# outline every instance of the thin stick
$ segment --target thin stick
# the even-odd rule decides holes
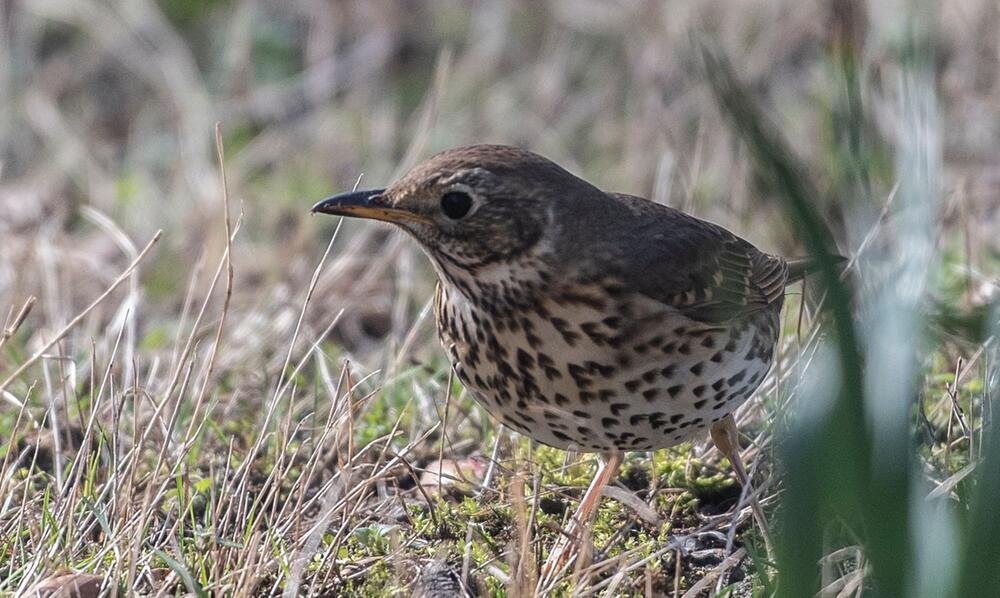
[[[0,394],[4,391],[10,383],[17,378],[46,353],[59,341],[64,337],[128,278],[141,261],[148,253],[161,236],[163,230],[158,230],[140,253],[113,283],[96,299],[87,307],[71,320],[60,332],[19,367],[0,384]]]
[[[228,186],[225,168],[225,160],[221,124],[217,122],[215,126],[215,136],[217,156],[219,164],[219,173],[222,190],[222,197],[226,245],[225,253],[226,285],[221,314],[201,388],[196,398],[191,420],[186,433],[189,440],[197,420],[197,415],[203,403],[216,363],[218,351],[221,344],[233,292],[234,270],[232,262],[232,248],[233,234],[230,215]]]
[[[28,315],[36,301],[36,296],[29,296],[19,312],[10,325],[5,328],[0,336],[0,349],[2,349],[5,343],[14,335]]]

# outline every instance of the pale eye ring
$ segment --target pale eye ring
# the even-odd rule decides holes
[[[463,191],[453,190],[442,195],[440,204],[442,212],[449,218],[453,220],[458,220],[464,217],[470,212],[473,202],[472,197],[467,193]]]

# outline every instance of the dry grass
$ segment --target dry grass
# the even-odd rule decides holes
[[[812,202],[852,260],[850,275],[867,375],[862,383],[875,431],[874,454],[900,447],[914,458],[902,470],[903,501],[922,522],[906,547],[876,542],[847,516],[821,529],[822,559],[805,586],[826,596],[893,595],[880,554],[911,554],[917,595],[949,595],[965,541],[953,514],[974,511],[997,376],[996,341],[982,317],[995,297],[1000,247],[1000,87],[995,2],[950,2],[925,19],[905,7],[847,2],[541,2],[537,3],[233,2],[14,0],[0,7],[0,391],[0,594],[21,595],[37,583],[66,572],[94,573],[106,593],[215,595],[404,595],[467,583],[481,595],[712,595],[769,595],[796,587],[766,562],[727,466],[707,442],[650,455],[631,455],[593,530],[591,564],[570,572],[553,588],[537,588],[537,571],[593,470],[591,456],[563,454],[502,433],[450,377],[428,316],[433,274],[412,242],[382,227],[306,217],[311,202],[356,183],[380,185],[435,150],[473,142],[510,142],[539,151],[604,188],[645,195],[722,223],[770,251],[794,256],[808,246],[754,146],[739,141],[739,120],[718,109],[694,39],[713,40],[764,107],[817,193]],[[825,413],[832,338],[815,293],[792,292],[779,364],[740,417],[761,497],[777,522],[795,521],[801,488],[792,448]],[[934,63],[920,63],[908,43],[931,22]],[[779,550],[780,566],[796,564]]]

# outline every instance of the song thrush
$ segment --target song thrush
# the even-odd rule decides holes
[[[745,486],[748,482],[740,457],[732,412],[754,392],[772,364],[785,285],[805,273],[809,261],[790,262],[762,251],[722,227],[639,197],[602,191],[541,156],[519,148],[497,145],[478,145],[445,151],[422,163],[388,188],[335,195],[313,206],[315,212],[388,221],[409,233],[429,256],[438,275],[434,306],[439,337],[461,382],[494,417],[520,433],[554,447],[602,453],[603,462],[576,515],[577,526],[589,521],[603,488],[615,474],[624,451],[646,451],[674,445],[709,431]]]

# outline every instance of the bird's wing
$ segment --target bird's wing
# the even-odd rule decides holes
[[[789,267],[783,258],[766,254],[722,227],[641,198],[622,194],[608,194],[627,208],[631,215],[629,226],[636,241],[631,250],[619,254],[612,268],[627,286],[679,310],[693,319],[710,324],[722,323],[782,301]]]

